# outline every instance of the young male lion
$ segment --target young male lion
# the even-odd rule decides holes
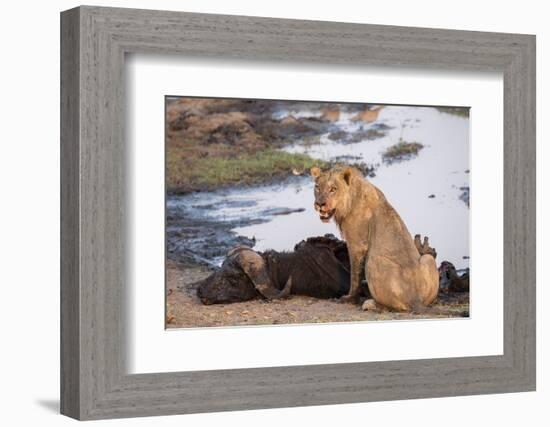
[[[369,290],[374,300],[368,300],[363,304],[363,309],[379,309],[383,307],[399,311],[418,310],[431,304],[437,298],[439,278],[434,257],[427,253],[421,255],[403,221],[379,189],[365,179],[358,170],[352,167],[337,167],[325,172],[314,166],[310,171],[315,180],[315,208],[323,222],[329,222],[333,217],[340,230],[343,238],[347,243],[351,267],[351,284],[349,293],[340,299],[345,302],[357,302],[360,286],[360,273],[364,269]]]

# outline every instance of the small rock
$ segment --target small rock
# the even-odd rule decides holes
[[[430,198],[435,198],[436,197],[435,194],[431,194],[427,197]]]

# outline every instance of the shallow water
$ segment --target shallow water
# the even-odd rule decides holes
[[[434,108],[386,106],[381,110],[377,120],[372,124],[351,121],[354,112],[342,112],[334,128],[353,134],[384,124],[391,127],[382,138],[346,144],[331,140],[328,133],[321,136],[318,143],[306,144],[301,141],[286,147],[285,151],[306,153],[315,158],[331,160],[344,156],[353,156],[353,160],[378,165],[375,176],[368,179],[381,189],[403,219],[410,232],[429,236],[431,245],[438,251],[438,261],[449,260],[458,268],[469,267],[469,241],[469,207],[460,197],[462,193],[461,187],[469,187],[469,127],[467,119],[438,111]],[[256,239],[255,249],[291,250],[296,243],[306,237],[330,233],[340,236],[335,223],[323,224],[313,208],[313,181],[308,177],[294,177],[283,183],[247,188],[236,188],[169,198],[168,210],[185,205],[185,215],[209,218],[235,225],[232,230],[240,235]],[[418,142],[424,145],[417,156],[407,160],[387,164],[382,161],[382,154],[386,148],[398,142],[400,138],[408,142]],[[321,112],[314,110],[296,112],[277,111],[278,118],[291,113],[296,116],[318,116]],[[287,208],[302,210],[288,213]]]

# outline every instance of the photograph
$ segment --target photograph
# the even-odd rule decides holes
[[[466,106],[428,106],[288,100],[207,98],[170,95],[165,97],[165,153],[166,329],[181,328],[400,320],[469,317],[470,149],[470,109]]]

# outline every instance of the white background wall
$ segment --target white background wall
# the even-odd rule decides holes
[[[76,6],[78,1],[4,2],[2,6],[2,60],[0,67],[1,140],[0,145],[0,290],[1,364],[0,389],[2,406],[0,420],[6,426],[22,425],[61,426],[73,422],[58,414],[59,350],[59,11]],[[550,160],[542,141],[548,139],[548,124],[543,122],[550,114],[548,83],[550,72],[550,29],[544,1],[422,1],[361,1],[279,0],[267,2],[255,0],[119,1],[94,1],[98,5],[324,20],[491,31],[529,33],[537,35],[538,113],[538,261],[538,392],[527,393],[314,407],[108,421],[110,425],[139,426],[152,425],[237,425],[241,426],[314,424],[318,426],[350,425],[465,426],[487,422],[497,426],[546,425],[550,422],[550,373],[547,362],[550,337],[548,333],[549,311],[543,304],[550,296],[542,266],[548,255],[548,228],[542,221],[548,214],[548,168],[541,167]]]

